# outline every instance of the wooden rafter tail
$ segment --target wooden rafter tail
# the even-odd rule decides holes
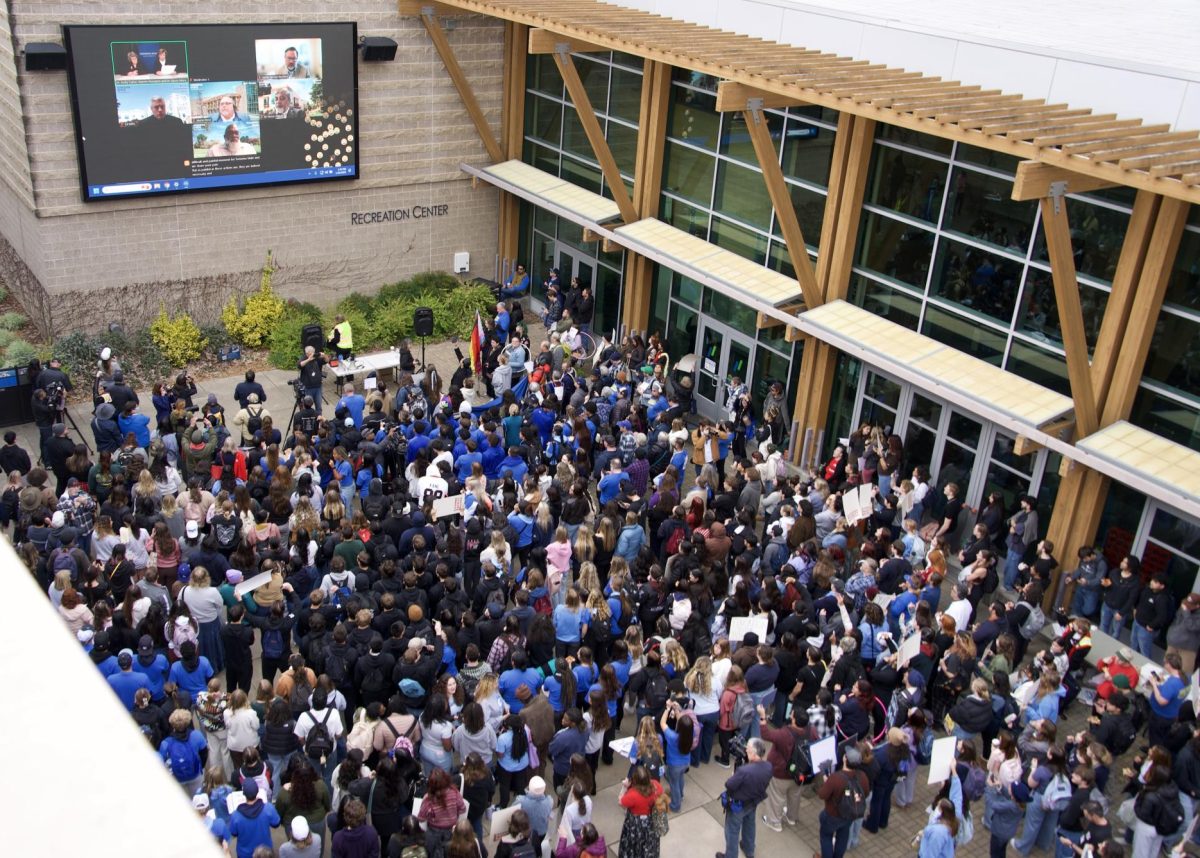
[[[1095,115],[1087,114],[1087,115],[1061,122],[1056,119],[1047,120],[1044,124],[1039,120],[1035,120],[1024,127],[1011,129],[1005,133],[1006,138],[1013,140],[1030,141],[1041,135],[1046,128],[1072,128],[1081,130],[1089,126],[1100,125],[1116,117],[1112,114]]]
[[[1076,152],[1070,153],[1080,158],[1085,158],[1094,162],[1118,162],[1127,161],[1145,156],[1154,156],[1168,154],[1177,151],[1186,151],[1198,142],[1193,131],[1191,139],[1183,140],[1146,138],[1147,142],[1141,144],[1090,152]],[[1166,138],[1170,135],[1161,135]]]
[[[945,115],[958,109],[996,104],[1009,105],[1016,111],[1024,101],[1023,96],[1017,95],[1002,96],[994,98],[979,98],[975,96],[966,95],[960,98],[955,97],[941,100],[939,105],[918,107],[908,111],[910,115],[919,118],[934,118]]]
[[[872,107],[891,109],[893,104],[913,101],[923,96],[939,96],[956,92],[960,90],[960,83],[955,81],[944,82],[938,81],[899,89],[893,92],[865,99]]]
[[[975,131],[999,123],[1022,120],[1035,116],[1047,121],[1061,115],[1077,115],[1063,105],[1044,105],[1046,106],[1022,107],[1018,110],[1008,107],[976,111],[953,120],[953,125],[965,132]]]
[[[1099,161],[1119,160],[1124,157],[1134,156],[1140,152],[1152,153],[1156,147],[1197,139],[1197,131],[1159,132],[1144,132],[1137,134],[1130,134],[1096,143],[1067,144],[1061,148],[1064,153],[1093,159]]]
[[[1165,164],[1154,165],[1148,170],[1151,176],[1157,178],[1164,178],[1174,176],[1181,176],[1192,173],[1200,168],[1200,160],[1190,160],[1183,162],[1176,162]]]
[[[1002,93],[998,90],[962,91],[959,87],[949,92],[932,97],[918,97],[899,99],[889,105],[892,110],[899,112],[910,112],[915,109],[932,106],[937,108],[950,107],[959,102],[977,100],[988,100],[1001,97]],[[1009,101],[1013,100],[1010,96]]]
[[[1089,109],[1070,109],[1051,113],[1024,112],[1010,119],[1002,119],[992,122],[969,124],[983,134],[988,136],[997,135],[1014,135],[1033,129],[1053,129],[1071,125],[1088,116],[1093,112]]]
[[[1123,170],[1146,170],[1159,165],[1173,166],[1171,165],[1193,163],[1200,157],[1200,145],[1194,145],[1190,148],[1177,150],[1156,155],[1147,155],[1119,160],[1118,167]]]
[[[1057,133],[1034,138],[1032,142],[1037,148],[1043,148],[1076,144],[1086,144],[1107,139],[1111,140],[1129,136],[1136,136],[1148,131],[1152,133],[1169,130],[1169,125],[1144,126],[1139,119],[1125,119],[1086,128],[1078,131]]]

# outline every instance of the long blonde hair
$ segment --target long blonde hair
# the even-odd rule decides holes
[[[576,583],[578,587],[589,594],[593,592],[601,590],[598,573],[595,564],[589,561],[581,562],[578,578]]]
[[[639,759],[645,759],[650,751],[656,751],[660,758],[664,756],[663,748],[659,736],[657,726],[653,717],[648,715],[643,717],[639,723],[636,738]]]
[[[477,686],[476,691],[474,696],[476,701],[483,700],[498,692],[498,678],[495,673],[489,672],[480,677]]]
[[[695,662],[684,678],[684,685],[688,690],[701,697],[707,697],[711,695],[713,690],[713,679],[711,659],[707,656],[700,656]]]
[[[590,590],[586,605],[592,615],[593,621],[602,622],[608,621],[611,617],[611,611],[602,591],[598,588]]]
[[[594,535],[592,530],[588,525],[584,524],[578,528],[573,545],[573,556],[581,563],[594,561],[595,551]]]
[[[681,674],[687,670],[689,665],[689,661],[686,653],[681,644],[673,638],[667,638],[664,642],[664,663],[670,663],[675,667],[676,675]]]

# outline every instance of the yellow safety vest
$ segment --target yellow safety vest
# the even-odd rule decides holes
[[[334,329],[338,334],[338,347],[345,349],[349,349],[353,347],[352,332],[350,322],[344,321],[335,325]]]

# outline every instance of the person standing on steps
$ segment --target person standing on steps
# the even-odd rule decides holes
[[[757,808],[766,797],[768,786],[772,777],[772,765],[767,760],[767,745],[763,740],[757,738],[748,740],[746,747],[748,762],[743,765],[726,781],[722,801],[725,811],[725,852],[716,852],[716,858],[737,858],[739,845],[747,858],[753,858],[755,849],[755,824]]]

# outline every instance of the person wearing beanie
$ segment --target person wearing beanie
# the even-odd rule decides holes
[[[293,819],[289,829],[289,839],[279,847],[279,858],[321,858],[323,851],[323,845],[321,835],[312,832],[305,816],[298,816]]]
[[[547,833],[551,813],[554,806],[554,799],[546,794],[546,782],[541,776],[533,776],[530,781],[524,794],[520,796],[517,803],[529,818],[531,838],[534,846],[535,854],[541,854],[543,841]]]
[[[276,808],[260,794],[259,785],[255,779],[246,779],[242,785],[242,791],[246,801],[237,807],[229,817],[229,833],[231,838],[236,838],[236,858],[251,858],[258,847],[263,846],[269,849],[273,849],[271,829],[279,827],[281,820]]]

